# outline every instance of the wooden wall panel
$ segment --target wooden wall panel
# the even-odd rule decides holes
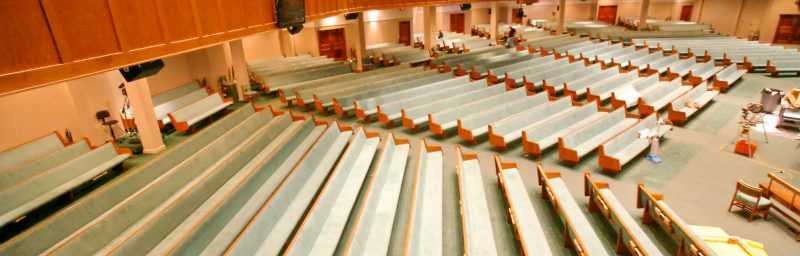
[[[108,0],[109,4],[115,23],[114,23],[120,42],[121,49],[124,51],[146,47],[165,43],[163,35],[155,0],[139,0],[135,1],[123,0]]]
[[[54,43],[44,14],[38,0],[21,0],[19,1],[0,1],[0,15],[4,21],[4,25],[0,26],[0,38],[4,38],[4,42],[0,44],[0,74],[23,70],[38,67],[58,64],[60,60],[56,47]]]
[[[262,25],[270,22],[267,17],[268,17],[270,9],[269,3],[266,2],[270,0],[255,0],[250,2],[245,3],[244,12],[244,18],[245,26],[249,27],[258,25]]]
[[[225,31],[227,31],[245,28],[244,15],[244,8],[242,0],[220,0],[219,2],[221,11],[225,26]],[[248,5],[253,5],[257,1],[248,1]]]
[[[221,15],[220,8],[218,0],[193,0],[196,6],[197,16],[201,30],[202,35],[206,36],[223,32],[225,27]]]
[[[157,6],[162,20],[161,24],[164,31],[165,38],[167,42],[173,42],[198,37],[197,26],[195,22],[191,0],[157,0]]]
[[[41,0],[43,6],[58,49],[64,62],[68,62],[120,52],[120,49],[107,0],[84,0],[80,1],[68,0]]]

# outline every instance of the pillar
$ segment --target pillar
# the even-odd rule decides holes
[[[244,53],[243,44],[241,39],[228,42],[230,50],[231,64],[233,71],[233,78],[236,83],[236,88],[238,96],[238,101],[244,101],[244,94],[245,88],[250,86],[249,82],[249,78],[247,66],[247,62]]]
[[[490,25],[490,34],[492,38],[491,39],[496,41],[498,39],[499,27],[498,18],[499,12],[498,3],[496,2],[492,2],[491,4]]]
[[[363,12],[359,12],[356,20],[356,24],[355,28],[356,28],[357,39],[355,45],[355,56],[357,64],[357,71],[364,71],[363,66],[363,62],[366,55],[366,47],[364,21],[364,17]]]
[[[599,2],[592,2],[590,6],[590,20],[597,20],[597,15],[599,11]]]
[[[639,17],[638,30],[641,31],[645,29],[646,28],[648,13],[649,12],[650,0],[642,0],[642,4]]]
[[[423,27],[424,29],[423,33],[425,48],[429,49],[436,45],[438,34],[436,30],[436,6],[427,6],[423,8]]]
[[[295,52],[295,48],[293,42],[293,38],[291,34],[285,29],[282,29],[278,30],[278,37],[280,45],[282,55],[286,57],[291,57],[296,56]]]
[[[566,0],[559,0],[559,10],[557,24],[556,31],[556,35],[561,35],[564,31],[565,16],[565,12]]]
[[[161,133],[158,124],[156,115],[154,109],[147,79],[141,79],[127,83],[125,86],[129,99],[131,108],[135,114],[135,122],[143,148],[143,153],[148,154],[154,154],[162,151],[166,148],[163,142]]]

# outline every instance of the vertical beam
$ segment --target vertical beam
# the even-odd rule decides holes
[[[166,148],[163,142],[156,115],[154,109],[147,79],[140,79],[126,84],[125,86],[129,99],[131,108],[135,114],[135,122],[143,148],[143,153],[148,154],[154,154],[162,151]]]
[[[295,52],[295,47],[294,47],[292,35],[285,29],[279,29],[278,32],[278,37],[280,45],[282,55],[285,57],[292,57],[296,55]]]
[[[590,20],[597,20],[598,16],[599,8],[599,0],[598,2],[594,2],[590,4]]]
[[[357,71],[363,71],[363,62],[366,55],[366,47],[364,21],[363,12],[359,12],[356,21],[356,30],[357,38],[355,46],[355,57],[357,61]]]
[[[499,12],[498,3],[496,2],[492,2],[491,4],[490,27],[490,34],[492,38],[491,39],[496,41],[498,36],[499,30],[498,25],[498,18]]]
[[[556,31],[556,35],[560,35],[564,32],[565,14],[566,0],[559,0],[559,10]]]
[[[425,48],[430,49],[436,45],[437,38],[436,27],[436,6],[427,6],[423,8],[423,26],[424,30],[423,33]]]
[[[638,27],[638,30],[641,31],[645,29],[647,25],[647,20],[649,11],[650,1],[651,0],[642,0],[642,3],[640,11]]]
[[[698,23],[701,23],[703,11],[704,5],[704,0],[698,0],[699,6],[697,20],[694,22]]]
[[[239,101],[244,101],[244,88],[248,88],[250,86],[249,82],[249,76],[246,59],[244,53],[243,44],[241,39],[228,42],[229,46],[231,59],[232,63],[231,64],[233,71],[233,79],[236,83],[236,88]]]

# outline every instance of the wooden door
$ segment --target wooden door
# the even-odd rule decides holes
[[[450,30],[451,32],[464,33],[464,29],[465,23],[464,25],[465,20],[465,16],[462,12],[458,14],[451,14],[450,17]]]
[[[320,55],[330,57],[328,58],[333,58],[338,61],[342,61],[347,58],[347,54],[345,34],[344,28],[336,28],[338,29],[318,30],[318,42]]]
[[[800,44],[800,15],[787,15],[785,14],[780,16],[773,43],[778,44]]]
[[[516,9],[512,9],[512,23],[518,24],[522,24],[522,17],[520,17],[520,13],[524,12],[522,8],[514,8]]]
[[[399,43],[407,45],[411,45],[411,25],[410,21],[400,21],[399,24]]]
[[[691,19],[692,10],[693,6],[691,5],[685,5],[687,6],[682,6],[680,17],[680,20],[683,21],[690,21]]]
[[[616,22],[617,10],[617,6],[616,5],[612,5],[610,6],[600,6],[598,10],[597,20],[600,21],[611,24],[615,24]]]

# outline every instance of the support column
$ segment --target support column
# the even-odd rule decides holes
[[[355,56],[357,64],[357,71],[364,71],[363,64],[364,59],[366,55],[366,47],[364,21],[364,17],[363,12],[359,12],[356,21],[356,30],[357,38],[355,46]]]
[[[230,50],[230,54],[232,63],[231,64],[233,71],[233,79],[236,83],[236,88],[239,101],[245,101],[244,94],[245,88],[248,88],[250,86],[249,82],[249,78],[246,59],[244,53],[243,44],[241,39],[237,40],[228,42]]]
[[[499,30],[498,16],[499,14],[498,2],[492,2],[491,4],[490,25],[490,34],[492,38],[491,39],[497,42]]]
[[[279,29],[278,32],[278,37],[280,45],[282,55],[286,57],[291,57],[296,56],[295,52],[295,48],[293,42],[293,38],[291,34],[285,29]]]
[[[642,0],[642,4],[639,17],[638,30],[641,31],[645,29],[647,24],[648,13],[649,13],[650,0]]]
[[[423,10],[423,24],[424,32],[423,30],[424,38],[424,42],[426,49],[431,49],[435,45],[437,40],[438,34],[436,30],[436,6],[425,6]]]
[[[135,122],[143,148],[143,153],[148,154],[154,154],[162,151],[166,148],[163,142],[161,133],[158,124],[156,115],[154,109],[147,79],[140,79],[126,84],[125,86],[129,99],[131,108],[135,114]]]
[[[589,6],[591,6],[590,11],[590,19],[593,20],[597,20],[598,16],[597,15],[599,11],[599,2],[594,2]]]
[[[559,10],[557,24],[556,31],[556,35],[561,35],[564,31],[565,16],[565,12],[566,0],[559,0]]]

